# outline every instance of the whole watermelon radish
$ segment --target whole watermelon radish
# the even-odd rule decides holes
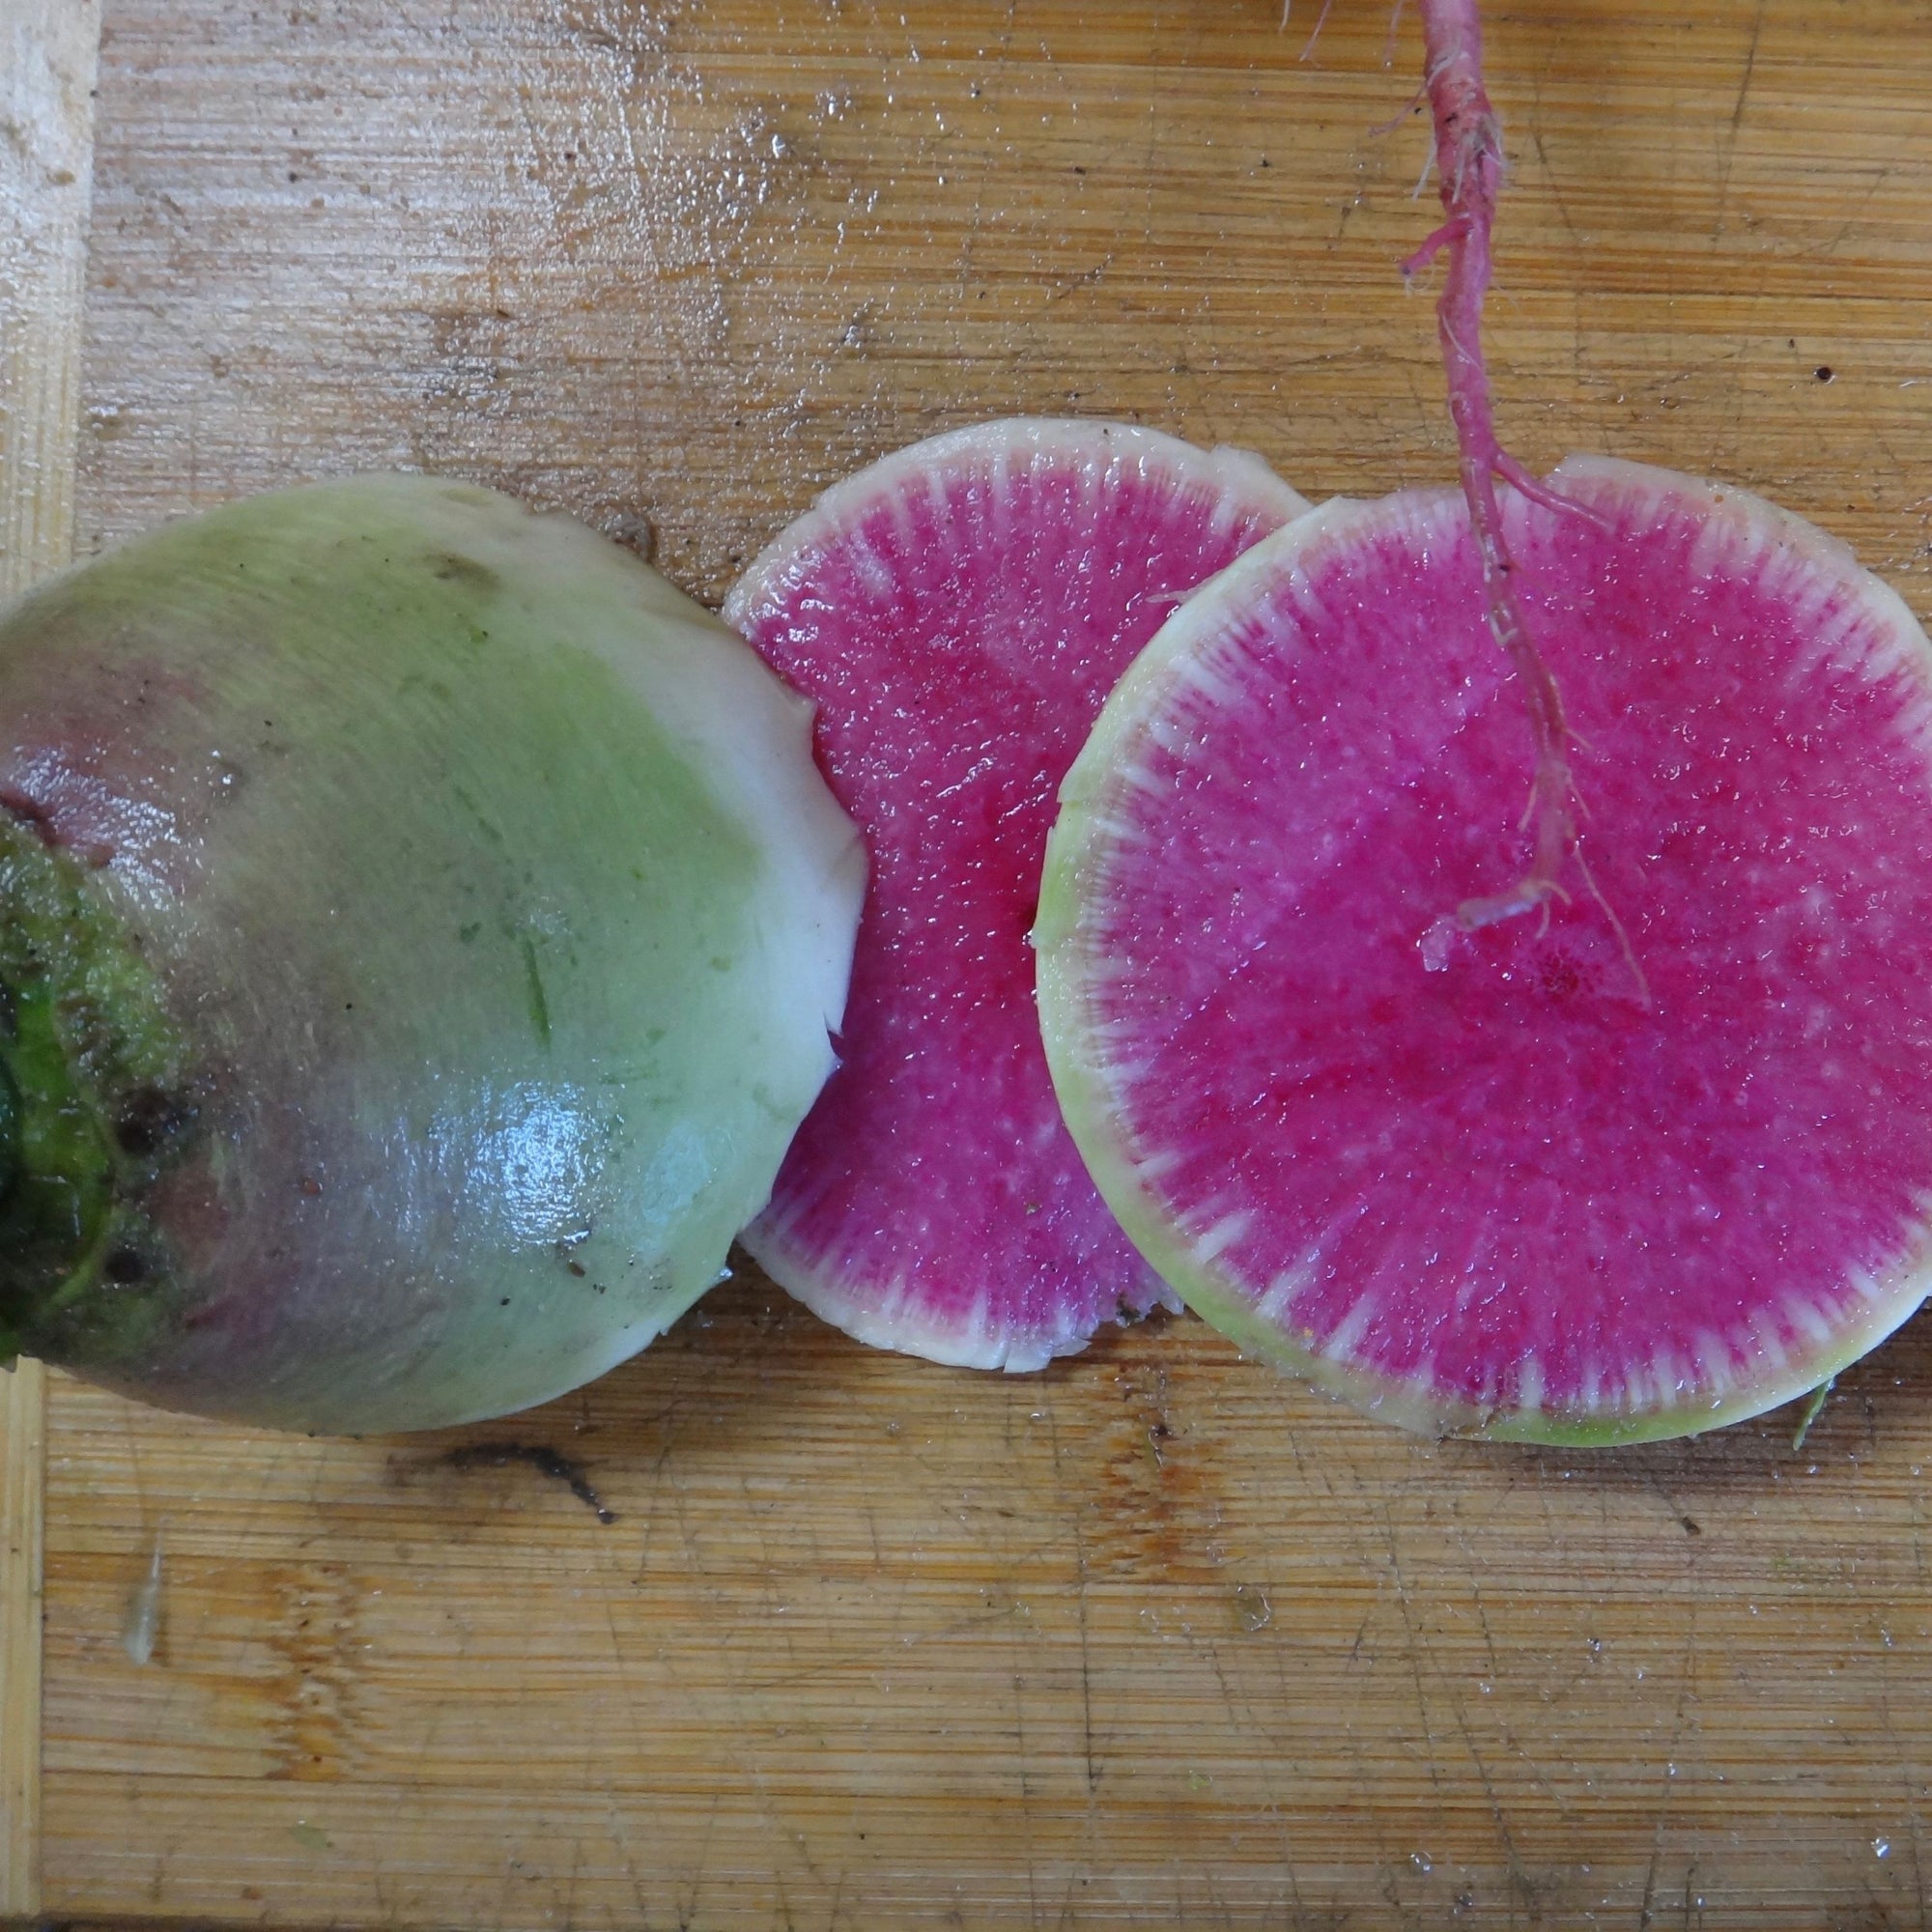
[[[273,1426],[340,1433],[427,1427],[510,1410],[581,1384],[645,1345],[718,1277],[734,1232],[763,1204],[782,1151],[830,1069],[864,879],[857,836],[812,770],[809,713],[734,637],[645,566],[577,524],[451,481],[379,475],[242,501],[153,534],[52,582],[0,620],[0,1352],[26,1351],[161,1405]]]

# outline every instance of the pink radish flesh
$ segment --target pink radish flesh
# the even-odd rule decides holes
[[[1487,627],[1479,559],[1463,499],[1442,492],[1327,508],[1276,535],[1182,611],[1122,683],[1069,781],[1050,855],[1040,928],[1042,1019],[1068,1119],[1115,1210],[1188,1300],[1247,1346],[1412,1426],[1586,1441],[1687,1433],[1787,1401],[1877,1343],[1925,1293],[1932,1172],[1932,650],[1903,605],[1822,534],[1752,498],[1631,465],[1577,459],[1552,479],[1591,519],[1506,499],[1522,600],[1569,697],[1599,883],[1623,915],[1649,1001],[1597,908],[1553,896],[1542,918],[1445,933],[1438,912],[1480,890],[1522,813],[1520,697]]]
[[[837,1071],[784,1163],[770,1208],[744,1239],[771,1275],[816,1311],[863,1340],[962,1365],[1030,1369],[1083,1346],[1101,1321],[1145,1314],[1164,1291],[1102,1206],[1060,1120],[1037,1036],[1029,938],[1055,790],[1116,678],[1185,594],[1306,505],[1252,457],[1200,451],[1151,432],[1100,424],[1011,422],[937,438],[885,460],[835,489],[754,563],[728,602],[725,616],[818,708],[817,752],[829,784],[866,835],[872,869]]]

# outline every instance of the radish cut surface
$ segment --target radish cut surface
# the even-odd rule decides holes
[[[827,781],[866,836],[871,869],[837,1071],[791,1149],[768,1209],[742,1240],[780,1285],[858,1339],[953,1364],[1029,1371],[1083,1347],[1102,1321],[1137,1317],[1170,1296],[1103,1207],[1061,1121],[1039,1041],[1029,938],[1056,789],[1116,679],[1187,593],[1308,505],[1251,455],[1201,451],[1155,432],[1095,422],[1013,421],[945,435],[898,452],[835,488],[754,562],[726,604],[724,617],[818,707],[816,750]]]
[[[1921,1302],[1932,1268],[1932,648],[1903,603],[1825,534],[1751,497],[1630,464],[1573,459],[1550,481],[1602,521],[1507,500],[1521,592],[1576,727],[1583,856],[1601,893],[1472,931],[1446,918],[1521,850],[1528,749],[1515,682],[1485,628],[1477,559],[1461,496],[1418,493],[1321,509],[1265,542],[1178,613],[1122,682],[1063,789],[1037,926],[1042,1029],[1069,1125],[1114,1211],[1183,1298],[1245,1348],[1390,1419],[1420,1429],[1584,1443],[1685,1435],[1792,1400],[1880,1342]]]

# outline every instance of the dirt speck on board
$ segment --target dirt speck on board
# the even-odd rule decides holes
[[[589,1481],[582,1465],[564,1457],[548,1445],[524,1443],[492,1443],[460,1446],[443,1457],[444,1465],[458,1470],[484,1467],[502,1467],[517,1463],[526,1464],[545,1477],[563,1484],[606,1525],[618,1520]]]

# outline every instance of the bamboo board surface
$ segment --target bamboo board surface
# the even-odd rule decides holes
[[[71,554],[82,311],[91,178],[92,95],[99,29],[95,0],[14,0],[0,28],[0,601],[68,562]],[[31,1914],[39,1903],[43,1441],[46,1377],[39,1364],[26,1361],[0,1378],[0,1916]]]
[[[1159,1321],[1035,1378],[983,1378],[863,1351],[747,1277],[603,1383],[525,1418],[433,1437],[348,1443],[269,1438],[157,1415],[54,1378],[47,1411],[43,1908],[70,1919],[452,1927],[1923,1926],[1932,1886],[1932,1583],[1926,1573],[1932,1330],[1921,1321],[1841,1384],[1801,1450],[1789,1412],[1700,1441],[1598,1456],[1424,1443],[1358,1419],[1242,1361],[1195,1321]],[[473,475],[630,534],[648,519],[668,573],[714,600],[751,551],[845,469],[923,433],[1007,412],[1108,413],[1258,449],[1309,495],[1364,494],[1453,474],[1429,308],[1393,268],[1428,227],[1412,28],[1348,0],[1313,47],[1269,6],[1166,0],[1132,6],[537,0],[107,0],[101,50],[78,520],[88,545],[247,489],[388,463]],[[1590,447],[1750,483],[1834,530],[1932,615],[1932,12],[1924,4],[1541,0],[1492,18],[1492,77],[1512,160],[1492,337],[1505,425],[1532,465]],[[165,1572],[154,1662],[129,1662],[122,1626],[157,1536]],[[611,1521],[530,1461],[452,1454],[508,1444],[581,1463]]]

